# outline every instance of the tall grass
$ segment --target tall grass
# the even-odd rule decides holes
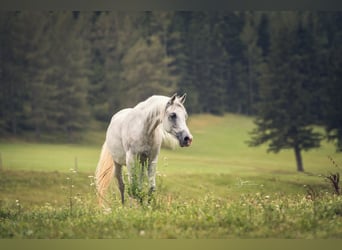
[[[263,238],[267,237],[278,238],[342,238],[342,197],[326,192],[320,192],[314,199],[305,195],[286,195],[276,192],[258,192],[251,194],[241,194],[236,200],[229,197],[219,197],[212,192],[206,192],[201,196],[186,198],[165,192],[162,187],[157,187],[163,190],[155,195],[154,202],[148,203],[122,206],[119,199],[112,199],[111,210],[102,210],[93,203],[94,193],[85,191],[77,195],[75,182],[75,192],[71,198],[67,193],[63,204],[57,205],[48,202],[44,204],[27,207],[18,200],[2,202],[0,209],[0,238],[7,238]],[[70,204],[70,198],[74,200],[71,208]]]
[[[87,176],[71,169],[69,173],[62,174],[31,172],[25,174],[15,171],[2,171],[0,185],[1,191],[9,191],[20,183],[29,182],[34,178],[38,178],[37,182],[28,183],[28,187],[41,184],[41,189],[51,181],[60,186],[60,190],[56,193],[55,201],[49,200],[50,187],[46,187],[40,196],[41,201],[34,204],[20,198],[12,199],[1,197],[0,208],[0,238],[266,238],[342,238],[342,196],[335,194],[322,175],[321,180],[322,189],[317,186],[310,187],[302,186],[303,192],[289,194],[273,189],[260,189],[259,184],[240,179],[235,185],[234,190],[243,189],[238,196],[222,195],[214,190],[201,190],[201,194],[189,196],[169,190],[165,184],[168,176],[157,174],[158,192],[149,200],[146,180],[141,173],[142,168],[135,168],[136,178],[126,192],[138,202],[128,202],[123,206],[120,199],[113,196],[108,200],[109,207],[105,210],[97,206],[92,176]],[[189,182],[199,183],[199,175],[194,175],[186,178]],[[46,180],[41,183],[39,178]],[[111,190],[115,191],[114,185]]]

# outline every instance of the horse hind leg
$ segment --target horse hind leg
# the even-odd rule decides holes
[[[122,176],[122,166],[119,164],[115,162],[115,177],[117,178],[119,191],[120,191],[122,204],[124,204],[124,193],[125,187]]]

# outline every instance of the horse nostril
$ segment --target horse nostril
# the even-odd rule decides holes
[[[184,137],[184,142],[188,145],[190,145],[192,141],[192,138],[188,136]]]

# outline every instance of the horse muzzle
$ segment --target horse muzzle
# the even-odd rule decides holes
[[[185,137],[184,140],[184,146],[188,147],[192,144],[192,140],[193,140],[192,136],[188,137]]]
[[[186,135],[180,137],[179,140],[181,148],[182,147],[189,147],[192,143],[193,139],[192,135],[188,134],[184,134]]]

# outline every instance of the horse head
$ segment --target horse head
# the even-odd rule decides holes
[[[175,94],[169,99],[166,105],[165,111],[163,119],[163,124],[164,130],[174,136],[178,140],[180,147],[187,147],[191,145],[193,138],[187,126],[186,121],[188,117],[186,110],[183,104],[184,104],[186,98],[186,94],[180,97]]]

